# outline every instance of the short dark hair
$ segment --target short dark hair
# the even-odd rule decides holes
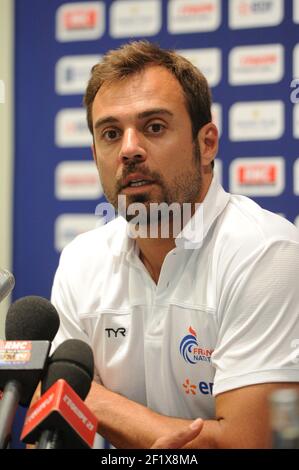
[[[145,40],[139,40],[123,45],[118,49],[112,50],[105,54],[101,62],[97,64],[92,68],[90,77],[84,98],[84,103],[87,110],[87,119],[89,130],[93,135],[92,107],[94,99],[98,91],[104,83],[124,79],[130,75],[140,72],[148,66],[157,65],[164,67],[170,71],[179,82],[182,88],[186,103],[187,108],[191,121],[193,138],[196,138],[199,130],[206,124],[212,121],[211,110],[211,93],[206,79],[199,69],[186,59],[174,51],[170,50],[162,49],[159,45],[151,43]]]

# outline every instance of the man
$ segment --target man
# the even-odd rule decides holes
[[[199,416],[205,421],[202,430],[187,446],[197,448],[269,447],[271,443],[268,409],[268,395],[278,387],[298,387],[299,367],[293,346],[299,336],[299,262],[299,233],[292,224],[278,216],[262,209],[247,197],[226,194],[213,173],[213,163],[218,147],[217,130],[211,119],[211,97],[206,80],[194,66],[174,52],[164,50],[145,41],[138,41],[110,52],[93,69],[85,96],[88,124],[93,137],[93,154],[107,200],[123,214],[103,227],[79,236],[63,251],[53,287],[52,300],[61,315],[61,325],[55,344],[73,336],[88,341],[94,352],[96,377],[86,403],[99,419],[99,432],[115,446],[127,448],[150,447],[173,432],[184,432],[190,421]],[[168,208],[174,204],[176,210],[168,214],[150,210],[163,202]],[[136,229],[134,218],[136,207],[145,209]],[[168,237],[161,232],[169,226]],[[120,209],[125,196],[125,208]]]
[[[180,449],[197,437],[201,431],[203,426],[203,420],[199,418],[190,423],[185,429],[182,429],[161,437],[156,440],[151,448],[152,449]]]

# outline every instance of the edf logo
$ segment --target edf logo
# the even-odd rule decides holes
[[[186,394],[196,395],[200,393],[204,395],[212,395],[213,393],[213,383],[209,382],[201,381],[196,385],[191,383],[189,379],[186,379],[184,384],[183,385],[184,390]]]

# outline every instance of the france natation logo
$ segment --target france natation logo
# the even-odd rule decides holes
[[[209,362],[211,361],[211,356],[214,350],[212,349],[206,349],[200,346],[197,338],[197,334],[195,330],[190,326],[188,330],[189,334],[185,335],[180,344],[180,353],[186,362],[190,364],[195,364],[200,361],[204,361]]]

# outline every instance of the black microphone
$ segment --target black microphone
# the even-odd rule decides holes
[[[0,302],[6,297],[8,296],[13,289],[15,285],[15,280],[13,274],[9,272],[10,271],[4,269],[0,269]]]
[[[7,340],[11,340],[52,341],[56,335],[60,322],[57,311],[50,301],[42,297],[36,296],[26,296],[14,302],[8,310],[6,318],[5,329],[5,335]]]
[[[68,339],[58,346],[55,351],[49,359],[47,370],[43,377],[42,381],[41,392],[44,393],[59,379],[65,379],[69,384],[84,401],[90,389],[94,374],[94,361],[92,349],[90,347],[86,342],[78,339]]]
[[[45,368],[51,344],[59,328],[59,316],[53,305],[46,299],[36,296],[28,296],[18,300],[11,305],[7,314],[5,328],[6,340],[0,341],[0,389],[4,391],[0,406],[0,448],[6,448],[10,439],[12,426],[18,405],[28,406]]]
[[[28,410],[21,438],[24,442],[34,444],[38,440],[37,449],[55,449],[62,448],[75,449],[92,447],[97,427],[97,420],[83,402],[89,391],[93,377],[94,369],[93,353],[88,344],[80,340],[70,339],[60,345],[49,360],[48,368],[42,380],[42,397]]]

